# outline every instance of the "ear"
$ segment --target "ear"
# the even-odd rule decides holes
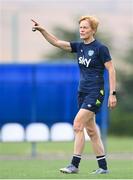
[[[95,35],[96,31],[94,30],[92,30],[92,34]]]

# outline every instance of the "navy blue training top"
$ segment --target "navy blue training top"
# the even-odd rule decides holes
[[[72,48],[72,52],[77,53],[77,58],[80,70],[80,80],[79,84],[78,91],[88,93],[92,90],[99,89],[103,88],[104,82],[103,76],[105,65],[104,67],[104,63],[110,61],[111,59],[111,57],[108,48],[97,40],[94,40],[94,41],[88,44],[84,44],[84,42],[70,42],[71,48]]]

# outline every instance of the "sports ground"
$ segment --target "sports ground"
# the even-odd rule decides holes
[[[0,143],[0,178],[3,179],[62,179],[133,179],[133,139],[128,137],[108,137],[107,140],[108,164],[111,173],[104,175],[91,175],[90,172],[98,167],[97,165],[89,142],[86,142],[85,150],[80,166],[80,170],[79,174],[63,174],[59,172],[59,169],[67,165],[71,159],[71,153],[73,149],[73,142],[53,142],[37,143],[37,157],[31,157],[31,143]]]

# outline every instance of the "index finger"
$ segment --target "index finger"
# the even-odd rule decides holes
[[[32,19],[30,20],[34,23],[36,24],[34,25],[38,25],[38,23]]]

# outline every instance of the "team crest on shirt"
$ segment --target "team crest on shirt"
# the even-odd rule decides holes
[[[94,50],[89,50],[88,53],[89,56],[92,56],[94,54]]]

